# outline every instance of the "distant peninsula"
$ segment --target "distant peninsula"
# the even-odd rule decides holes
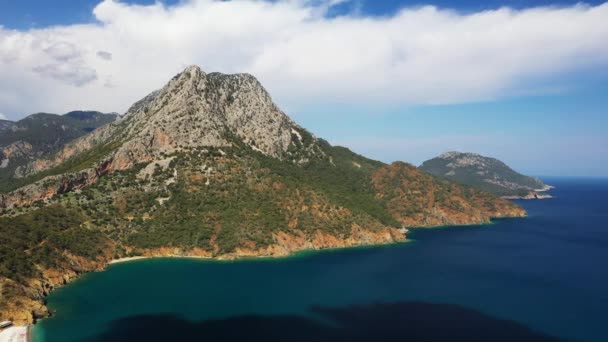
[[[515,171],[500,160],[490,157],[484,156],[474,153],[466,153],[453,151],[444,153],[439,156],[424,162],[419,168],[433,175],[490,192],[498,196],[508,199],[544,199],[553,197],[546,192],[554,187],[545,184],[539,179],[534,177],[523,175]]]

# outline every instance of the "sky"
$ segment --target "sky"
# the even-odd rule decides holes
[[[343,145],[367,156],[387,162],[402,160],[416,165],[443,152],[453,150],[475,152],[499,158],[520,172],[540,176],[608,176],[608,4],[602,1],[498,0],[475,1],[301,0],[167,0],[163,1],[71,0],[0,0],[0,118],[17,120],[36,112],[64,113],[76,109],[123,113],[135,101],[161,86],[188,65],[196,64],[208,72],[249,72],[258,78],[283,110],[305,128],[335,144]]]

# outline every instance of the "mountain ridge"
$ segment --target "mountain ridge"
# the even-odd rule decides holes
[[[104,113],[92,111],[73,111],[62,115],[43,113],[35,113],[15,122],[6,120],[0,123],[0,183],[5,183],[22,178],[28,174],[28,165],[38,159],[50,156],[71,141],[89,133],[118,119],[118,115],[114,113]]]

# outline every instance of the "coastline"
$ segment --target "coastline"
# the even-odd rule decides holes
[[[292,246],[282,246],[282,248],[271,248],[264,250],[258,250],[254,251],[246,250],[242,250],[235,253],[215,256],[205,255],[194,255],[177,248],[173,248],[170,253],[166,250],[162,251],[148,251],[149,255],[143,255],[119,258],[110,260],[105,263],[102,268],[81,273],[80,275],[92,272],[102,272],[112,265],[136,261],[151,259],[173,258],[180,259],[200,259],[229,262],[234,261],[241,261],[259,259],[268,259],[277,260],[301,256],[306,256],[314,253],[325,252],[334,252],[348,249],[365,248],[373,248],[386,247],[402,243],[416,241],[407,238],[410,227],[406,230],[394,228],[395,234],[390,234],[390,237],[385,235],[384,238],[372,239],[367,238],[359,239],[334,241],[316,246],[309,243]],[[416,228],[436,228],[478,226],[491,225],[495,219],[500,219],[504,217],[494,217],[490,221],[470,224],[453,224],[429,226],[422,226]],[[81,276],[76,276],[63,285],[67,285]],[[27,325],[29,331],[33,329],[36,323]],[[32,332],[28,333],[29,342],[33,341]],[[505,217],[522,218],[528,216],[524,214],[523,216],[505,216]],[[53,316],[51,315],[44,317],[40,317],[38,320]]]
[[[545,192],[555,188],[555,186],[550,185],[546,185],[541,189],[536,189],[533,191],[538,192]]]
[[[133,261],[151,258],[153,257],[143,256],[134,256],[132,257],[125,257],[112,260],[108,262],[108,265]]]
[[[223,255],[213,257],[209,256],[181,254],[173,254],[169,255],[165,254],[125,257],[111,260],[107,262],[103,269],[87,272],[83,272],[81,275],[94,272],[104,272],[110,265],[122,264],[131,262],[155,259],[196,259],[213,261],[218,262],[226,262],[267,259],[270,260],[278,260],[292,258],[300,256],[306,256],[314,253],[333,252],[350,249],[369,248],[380,248],[413,241],[404,236],[403,240],[394,240],[390,242],[367,243],[365,242],[355,245],[331,247],[319,248],[307,248],[295,250],[283,255],[267,255],[263,254],[255,256],[254,255],[244,256],[235,256],[231,255],[227,257]],[[31,330],[35,328],[36,322],[32,324],[16,326],[14,328],[27,328],[27,335],[26,339],[20,340],[0,340],[0,342],[34,342]],[[42,319],[51,318],[52,314],[48,316],[38,319],[38,321]],[[78,280],[79,276],[73,279],[73,281]],[[63,285],[70,285],[71,281]]]
[[[385,243],[371,244],[365,244],[342,247],[331,247],[316,249],[305,249],[293,251],[292,253],[284,255],[269,255],[245,256],[230,258],[201,256],[195,255],[160,255],[138,256],[119,258],[108,262],[107,266],[131,262],[155,259],[187,259],[206,260],[216,262],[232,262],[254,260],[261,260],[265,259],[270,260],[278,260],[287,259],[321,253],[337,252],[338,251],[359,249],[378,248],[389,247],[395,245],[413,242],[414,240],[408,238],[402,241],[397,241]],[[469,226],[482,226],[487,224],[473,224]],[[438,226],[431,228],[440,228]],[[99,271],[102,272],[106,269]]]
[[[523,196],[512,195],[508,196],[501,196],[501,198],[509,200],[538,200],[555,198],[550,194],[541,194],[555,188],[555,186],[550,185],[546,185],[543,187],[544,188],[531,190],[527,195]]]

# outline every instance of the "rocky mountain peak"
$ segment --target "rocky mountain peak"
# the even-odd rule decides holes
[[[26,176],[54,167],[85,152],[96,157],[97,164],[112,160],[112,169],[122,170],[128,169],[137,164],[154,162],[174,153],[208,147],[225,148],[245,145],[256,151],[277,159],[287,159],[299,164],[305,163],[315,156],[325,156],[319,145],[318,139],[295,123],[275,105],[267,91],[254,76],[247,74],[206,73],[197,66],[191,66],[175,76],[162,88],[151,93],[133,105],[119,120],[67,145],[52,158],[30,162],[19,175]]]
[[[268,93],[256,78],[248,74],[239,74],[205,73],[197,66],[190,66],[174,77],[161,89],[149,95],[134,105],[125,115],[122,123],[127,127],[126,141],[131,155],[136,149],[138,155],[156,156],[163,152],[170,152],[183,148],[210,146],[214,147],[231,146],[236,137],[253,149],[273,157],[281,158],[295,139],[301,139],[304,130],[296,124],[275,105]]]

